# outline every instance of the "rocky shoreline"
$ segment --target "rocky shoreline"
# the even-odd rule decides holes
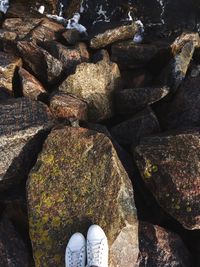
[[[70,235],[75,231],[85,232],[90,224],[95,223],[100,225],[105,231],[108,237],[110,249],[109,267],[198,267],[200,262],[200,135],[200,38],[197,31],[179,31],[167,36],[145,36],[141,43],[134,43],[133,38],[138,31],[138,25],[135,21],[105,22],[95,26],[86,34],[74,29],[68,29],[63,25],[37,11],[41,4],[40,0],[34,10],[31,1],[26,6],[23,1],[12,1],[6,14],[1,13],[0,42],[0,189],[0,267],[64,267],[64,251]],[[58,3],[50,0],[44,11],[55,12]],[[80,10],[80,6],[70,4],[65,10],[65,15]]]

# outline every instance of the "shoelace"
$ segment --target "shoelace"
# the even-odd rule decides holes
[[[81,267],[82,249],[83,250],[82,248],[81,251],[71,251],[67,253],[69,253],[70,261],[70,267]]]
[[[101,242],[99,243],[94,242],[92,243],[88,242],[88,254],[89,266],[97,266],[101,267],[102,252],[101,249]]]

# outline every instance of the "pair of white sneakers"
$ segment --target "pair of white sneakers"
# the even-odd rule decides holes
[[[88,230],[87,235],[87,240],[85,240],[84,236],[80,233],[76,233],[72,235],[70,239],[66,248],[65,259],[65,261],[66,267],[85,267],[86,261],[86,255],[87,257],[87,267],[108,267],[108,243],[107,238],[104,232],[100,226],[96,225],[92,225]]]

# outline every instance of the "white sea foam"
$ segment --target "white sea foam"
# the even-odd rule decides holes
[[[0,0],[0,11],[4,13],[5,14],[6,14],[9,7],[9,0]]]
[[[135,22],[138,26],[138,30],[136,34],[134,35],[133,42],[139,44],[137,43],[141,43],[143,40],[143,35],[145,30],[144,27],[143,23],[139,20],[135,21]]]
[[[66,29],[75,29],[79,31],[81,33],[86,33],[87,31],[86,27],[85,27],[81,24],[79,24],[80,16],[80,14],[79,13],[75,13],[73,17],[72,18],[68,20],[60,16],[55,15],[47,14],[47,17],[53,19],[58,22],[64,25],[68,25],[66,27]]]
[[[39,7],[38,11],[40,14],[44,14],[45,8],[43,5]]]

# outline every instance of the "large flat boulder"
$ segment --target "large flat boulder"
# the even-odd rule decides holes
[[[50,113],[48,109],[44,104],[24,98],[14,99],[4,100],[0,105],[0,151],[1,156],[0,169],[0,190],[6,189],[14,184],[18,183],[27,176],[36,159],[37,155],[41,148],[41,146],[48,132],[52,126],[52,122]]]
[[[45,142],[42,152],[39,157],[35,166],[31,171],[27,185],[30,235],[36,267],[48,266],[49,267],[57,266],[64,267],[64,253],[67,242],[72,233],[79,231],[86,234],[88,227],[93,223],[99,224],[105,231],[109,240],[110,254],[110,266],[121,266],[132,267],[136,263],[138,255],[138,232],[136,210],[134,202],[132,186],[127,174],[124,169],[109,138],[104,135],[91,130],[79,128],[66,127],[62,129],[56,129],[52,131]]]
[[[184,228],[191,230],[200,229],[200,189],[200,174],[199,163],[200,155],[199,150],[200,136],[198,131],[193,131],[189,132],[184,132],[179,134],[175,133],[163,136],[148,137],[141,140],[140,145],[135,148],[135,159],[141,175],[146,185],[153,194],[160,206],[173,217],[182,224]]]
[[[77,66],[75,74],[70,75],[64,82],[60,85],[59,90],[75,96],[83,100],[88,103],[89,108],[89,112],[88,116],[89,120],[98,121],[109,118],[113,115],[113,92],[119,88],[121,79],[120,78],[120,72],[117,64],[103,60],[96,63],[83,63]]]

